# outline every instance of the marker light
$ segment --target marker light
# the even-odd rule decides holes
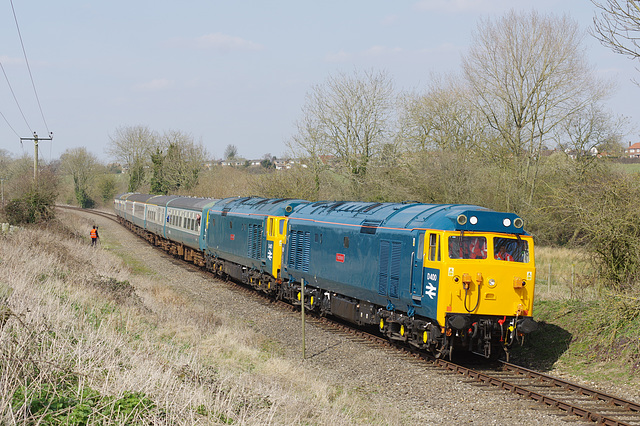
[[[475,216],[473,216],[469,218],[469,220],[472,225],[476,225],[478,222],[478,218]]]
[[[511,224],[511,220],[509,218],[505,218],[503,221],[503,225],[506,227],[509,227]]]

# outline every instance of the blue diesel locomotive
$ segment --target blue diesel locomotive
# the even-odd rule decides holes
[[[357,324],[374,326],[390,339],[404,342],[440,356],[450,356],[456,350],[480,352],[487,357],[500,356],[520,336],[532,331],[537,327],[532,318],[535,272],[532,237],[523,230],[523,220],[515,214],[495,212],[478,206],[351,202],[310,202],[305,200],[246,197],[211,199],[126,193],[116,197],[115,208],[121,222],[153,244],[215,273],[249,285],[272,296],[321,314],[336,316]],[[302,282],[305,286],[304,301],[300,300]]]

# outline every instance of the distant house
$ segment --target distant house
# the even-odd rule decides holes
[[[640,158],[640,143],[636,143],[632,145],[629,141],[629,147],[625,149],[625,155],[630,158]]]

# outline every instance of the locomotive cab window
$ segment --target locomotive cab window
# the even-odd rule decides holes
[[[529,263],[529,247],[528,242],[521,239],[511,238],[494,238],[494,256],[495,260],[512,261],[525,263]]]
[[[349,237],[344,237],[344,242],[343,240],[344,248],[349,248]]]
[[[449,236],[448,243],[449,259],[487,259],[487,244],[486,237],[474,236],[464,236],[455,235]]]
[[[268,221],[268,225],[267,232],[269,237],[273,237],[275,236],[274,229],[274,223],[275,219],[273,218],[269,218]]]
[[[420,233],[422,234],[419,234],[417,251],[416,256],[416,258],[421,260],[423,258],[424,254],[424,234]]]
[[[429,234],[429,238],[428,259],[430,261],[441,261],[441,255],[439,241],[437,234]]]

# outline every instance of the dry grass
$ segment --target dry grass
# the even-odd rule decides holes
[[[26,230],[0,237],[0,423],[5,424],[295,424],[362,424],[371,423],[400,424],[402,416],[398,409],[372,402],[367,395],[327,384],[300,365],[278,356],[278,349],[236,321],[194,309],[178,294],[157,284],[146,274],[133,275],[120,258],[102,249],[88,249],[86,241],[52,228],[44,230]],[[90,224],[66,219],[67,226],[81,231],[76,235],[87,235]]]
[[[585,300],[596,300],[602,297],[603,285],[595,278],[587,253],[579,249],[544,247],[536,246],[535,251],[536,273],[536,287],[535,294],[537,300],[568,300],[572,299]]]

